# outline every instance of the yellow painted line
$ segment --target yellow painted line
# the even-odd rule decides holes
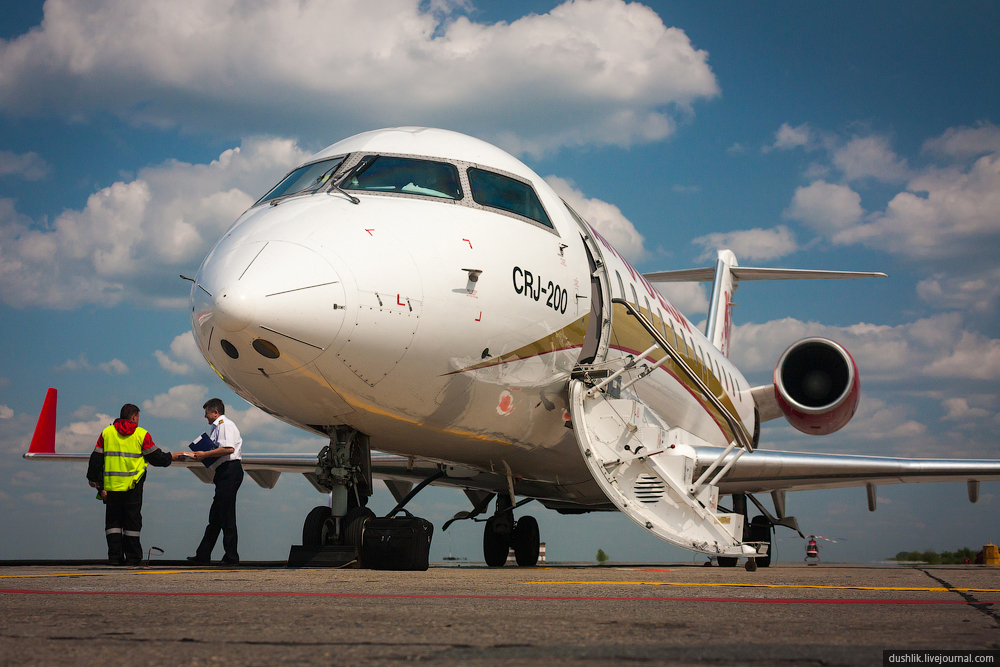
[[[180,573],[213,572],[217,572],[217,570],[188,570],[171,570],[137,571],[123,570],[104,572],[57,573],[37,574],[5,575],[0,575],[0,578],[41,578],[64,577],[105,576],[119,575],[123,574],[128,575],[176,574]]]
[[[703,586],[726,587],[759,588],[819,589],[846,590],[895,591],[936,592],[958,591],[967,592],[1000,592],[1000,589],[980,588],[954,588],[950,589],[941,587],[897,587],[851,586],[776,584],[736,583],[726,583],[710,582],[706,583],[690,582],[625,582],[603,581],[572,581],[554,582],[532,581],[524,584],[575,585],[592,585],[655,586],[681,586],[698,587]]]

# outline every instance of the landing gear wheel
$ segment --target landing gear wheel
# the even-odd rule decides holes
[[[750,572],[754,572],[757,568],[757,564],[753,558],[747,560],[745,567],[746,571]]]
[[[355,507],[350,509],[344,519],[345,531],[345,545],[356,547],[360,550],[364,528],[368,521],[376,517],[375,513],[366,507]]]
[[[737,564],[738,558],[732,557],[723,557],[719,556],[721,557],[717,557],[718,565],[720,567],[735,567]]]
[[[753,518],[750,525],[749,534],[749,541],[754,542],[762,542],[766,543],[768,548],[766,556],[761,556],[755,559],[758,566],[766,568],[771,564],[772,536],[771,526],[766,517],[759,515]]]
[[[312,547],[319,547],[328,545],[333,541],[336,535],[336,525],[329,508],[324,506],[317,506],[310,511],[306,518],[303,526],[302,539],[303,546]]]
[[[538,560],[540,548],[539,530],[537,520],[531,516],[524,516],[515,523],[512,542],[516,561],[518,566],[527,567],[535,566]]]
[[[498,531],[496,517],[491,517],[485,524],[483,543],[484,558],[486,563],[489,567],[502,567],[506,563],[509,551],[509,543],[507,536]]]

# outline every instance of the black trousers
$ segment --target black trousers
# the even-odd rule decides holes
[[[242,483],[244,475],[240,460],[224,462],[214,472],[215,493],[209,516],[209,522],[202,540],[196,552],[196,557],[200,560],[210,560],[220,532],[222,532],[224,552],[223,563],[239,563],[236,509],[237,492]]]
[[[141,514],[143,487],[146,476],[144,474],[132,489],[125,491],[108,491],[105,499],[106,511],[106,519],[105,524],[109,563],[114,564],[139,565],[142,561],[143,556],[140,540],[140,534],[142,526],[142,518]]]

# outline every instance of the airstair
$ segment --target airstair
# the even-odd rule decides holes
[[[592,475],[610,500],[632,520],[661,539],[681,547],[713,556],[750,558],[749,570],[754,558],[766,554],[767,544],[743,542],[744,515],[718,511],[718,484],[742,455],[753,451],[753,442],[740,420],[714,395],[682,356],[633,304],[616,298],[613,303],[621,306],[649,332],[653,345],[640,354],[577,367],[569,384],[570,410],[577,441]],[[667,361],[688,378],[728,424],[735,437],[722,454],[695,479],[696,446],[707,444],[685,429],[667,423],[640,400],[632,388]],[[660,350],[662,358],[654,362],[649,359]]]

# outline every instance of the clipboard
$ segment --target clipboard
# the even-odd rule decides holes
[[[210,438],[207,433],[203,433],[199,438],[190,443],[189,448],[193,451],[210,451],[217,448],[216,444]],[[217,461],[221,457],[214,457],[212,458],[207,458],[202,461],[205,467],[208,468]]]

